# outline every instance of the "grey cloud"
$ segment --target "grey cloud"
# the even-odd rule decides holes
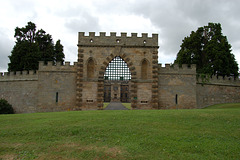
[[[224,35],[226,34],[231,44],[236,44],[239,38],[237,33],[240,27],[239,16],[239,9],[240,3],[233,0],[180,0],[173,0],[169,1],[159,0],[160,1],[153,0],[143,1],[145,0],[131,1],[103,1],[94,1],[91,9],[92,15],[85,7],[76,7],[64,12],[64,14],[69,16],[69,17],[65,25],[75,33],[79,31],[83,31],[87,32],[92,31],[99,31],[101,27],[98,22],[97,14],[104,15],[132,15],[142,16],[145,18],[150,20],[154,27],[160,29],[159,38],[161,42],[159,53],[175,57],[180,48],[182,41],[185,37],[190,35],[191,31],[195,31],[199,27],[206,25],[210,22],[221,23],[222,25]],[[235,50],[239,49],[238,46],[234,46]],[[145,32],[149,32],[148,27]]]
[[[99,13],[103,14],[120,15],[128,15],[132,13],[132,9],[134,8],[136,3],[138,3],[138,1],[134,2],[132,0],[132,2],[128,0],[115,1],[103,0],[104,1],[95,0],[94,2],[95,10]],[[141,2],[140,0],[139,2]]]
[[[206,25],[210,22],[221,23],[223,27],[223,33],[226,33],[233,44],[240,37],[236,34],[240,27],[239,18],[238,16],[240,13],[239,9],[240,3],[232,0],[228,1],[224,0],[186,0],[158,1],[150,0],[148,1],[138,1],[132,10],[137,15],[141,15],[145,17],[150,19],[153,24],[157,27],[160,28],[161,32],[159,37],[163,42],[162,46],[160,46],[160,52],[170,55],[176,55],[180,47],[183,38],[190,35],[191,31],[195,31],[199,27]],[[236,24],[234,23],[239,22]]]
[[[134,10],[136,14],[139,14],[145,17],[145,18],[149,18],[151,21],[155,26],[155,27],[160,28],[161,32],[159,36],[159,38],[163,43],[161,47],[160,45],[160,51],[166,54],[175,56],[178,51],[180,47],[179,47],[184,36],[194,28],[192,24],[193,22],[189,18],[184,16],[181,12],[177,12],[178,9],[175,1],[168,1],[166,4],[166,1],[155,1],[152,3],[148,1],[142,1],[142,4],[139,4]]]
[[[98,18],[91,13],[91,8],[89,8],[86,6],[78,4],[75,5],[70,8],[66,8],[62,10],[56,10],[54,14],[64,19],[65,21],[65,27],[70,31],[75,34],[80,31],[87,31],[85,32],[94,31],[98,31],[100,27],[99,25]]]
[[[36,10],[35,12],[37,6],[36,5],[35,1],[29,0],[23,0],[19,1],[13,0],[11,0],[9,1],[11,5],[14,9],[14,10],[17,14],[24,13],[29,13],[29,17],[37,18],[36,17],[37,15]]]
[[[200,0],[196,1],[190,1],[192,2],[186,1],[189,3],[182,3],[178,1],[178,5],[179,10],[182,9],[182,14],[183,12],[184,16],[189,18],[189,19],[197,21],[197,25],[195,31],[197,27],[207,25],[208,21],[209,22],[221,23],[223,35],[227,36],[228,38],[229,43],[233,46],[234,46],[234,50],[238,50],[240,48],[236,45],[235,45],[238,40],[239,42],[239,37],[237,33],[239,32],[240,24],[240,19],[238,15],[240,14],[239,5],[240,7],[240,1],[228,0]],[[190,3],[191,5],[187,4]]]
[[[99,31],[100,29],[98,18],[93,16],[88,13],[84,12],[86,13],[84,13],[80,16],[78,17],[68,18],[65,24],[65,25],[67,28],[68,29],[75,34],[80,31],[87,32],[95,31]]]
[[[183,38],[190,35],[191,31],[195,31],[199,27],[206,25],[209,22],[222,23],[223,34],[227,36],[229,41],[232,45],[234,50],[239,52],[240,48],[239,43],[240,13],[239,7],[240,5],[240,1],[232,0],[172,0],[168,1],[162,0],[124,0],[120,1],[98,0],[92,0],[88,3],[68,2],[75,4],[60,8],[55,7],[54,9],[48,8],[49,14],[53,14],[58,17],[64,22],[64,26],[68,32],[66,37],[76,37],[78,31],[88,32],[92,31],[96,32],[103,31],[107,32],[114,31],[116,24],[107,23],[109,26],[102,24],[102,16],[106,17],[106,16],[111,15],[111,17],[126,17],[129,15],[140,16],[151,21],[151,23],[156,30],[152,31],[160,30],[159,35],[160,46],[159,53],[164,55],[166,57],[175,57],[180,48]],[[38,15],[33,13],[38,13],[40,18],[40,13],[35,11],[39,4],[34,1],[26,0],[21,1],[10,0],[14,8],[17,12],[26,14],[31,13],[34,17],[38,17]],[[132,25],[122,31],[122,32],[131,30],[131,32],[138,31],[139,27]],[[3,54],[3,43],[6,39],[0,39],[0,47],[1,55]],[[152,33],[151,29],[146,28],[144,32]],[[65,46],[66,50],[71,53],[70,48],[71,47]],[[10,54],[10,50],[8,51],[4,51],[4,53],[8,53],[6,57]],[[0,67],[2,63],[2,57],[1,60]],[[13,46],[9,47],[12,49]]]
[[[64,18],[75,17],[81,17],[84,11],[85,13],[87,10],[88,9],[83,6],[80,6],[76,5],[75,7],[62,9],[63,10],[56,10],[54,14]]]
[[[14,43],[13,45],[13,41],[10,40],[5,33],[1,31],[1,28],[0,30],[0,57],[1,57],[0,60],[0,70],[1,72],[6,71],[7,71],[9,60],[8,56],[11,55],[11,48],[12,50]]]
[[[197,19],[200,23],[204,23],[213,19],[216,19],[220,21],[228,21],[229,19],[229,17],[238,17],[236,13],[237,11],[239,14],[239,7],[240,3],[239,1],[229,0],[228,1],[224,0],[196,0],[194,1],[187,0],[183,1],[178,1],[178,3],[177,5],[179,10],[182,10],[182,12],[184,15],[193,19]]]

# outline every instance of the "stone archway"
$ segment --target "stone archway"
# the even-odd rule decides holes
[[[107,67],[111,60],[117,56],[121,57],[127,65],[131,73],[130,95],[131,99],[131,108],[138,108],[149,109],[158,107],[158,35],[153,33],[152,37],[148,37],[147,34],[142,34],[142,37],[137,37],[137,33],[132,33],[131,37],[127,37],[127,33],[121,33],[121,36],[116,36],[116,33],[110,33],[110,36],[106,36],[105,32],[100,32],[100,36],[96,36],[94,32],[90,32],[88,36],[85,36],[83,32],[79,32],[78,43],[78,60],[77,65],[76,88],[76,104],[78,109],[103,109],[104,85],[104,73]],[[148,79],[142,79],[141,74],[141,66],[140,62],[144,59],[148,59],[148,68],[147,66],[144,71],[148,73]],[[94,69],[91,70],[93,77],[87,79],[87,67],[92,68],[85,63],[92,57],[96,61],[94,64]]]
[[[99,71],[98,84],[98,92],[99,106],[98,104],[99,109],[102,109],[104,100],[103,101],[104,93],[104,73],[109,63],[116,57],[121,57],[125,63],[126,63],[129,68],[131,75],[131,81],[130,85],[131,90],[129,91],[131,96],[130,98],[131,106],[132,108],[136,108],[136,101],[135,97],[137,97],[136,92],[137,94],[137,88],[135,84],[134,83],[135,78],[136,80],[137,73],[136,75],[136,70],[132,63],[130,58],[124,54],[111,54],[110,56],[106,57],[106,58],[101,67],[101,70]]]

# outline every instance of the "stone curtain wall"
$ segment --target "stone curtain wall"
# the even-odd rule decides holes
[[[45,66],[43,62],[39,62],[39,69],[38,73],[39,77],[38,82],[38,111],[41,112],[62,111],[72,110],[76,110],[76,69],[77,63],[74,63],[74,65],[70,65],[70,62],[65,62],[65,65],[61,65],[61,63],[58,63],[54,66],[52,62],[50,62],[46,65]]]
[[[196,108],[197,104],[196,103],[196,68],[193,64],[190,68],[185,65],[184,65],[180,68],[177,66],[170,66],[170,64],[166,64],[163,68],[160,63],[159,68],[158,92],[159,100],[159,109],[181,109],[192,108]]]
[[[197,107],[199,108],[203,108],[211,105],[225,103],[240,103],[240,81],[239,79],[233,80],[235,79],[230,79],[226,77],[225,79],[222,77],[213,77],[208,81],[202,84],[202,80],[199,79],[197,83]]]
[[[39,62],[39,70],[36,72],[32,71],[26,72],[28,71],[19,72],[1,73],[0,78],[0,98],[6,99],[13,107],[16,113],[23,113],[42,112],[57,111],[76,110],[76,65],[70,65],[70,62],[66,62],[64,66],[59,63],[55,65],[51,62],[46,65],[43,64],[43,62]]]
[[[6,73],[8,72],[2,73],[1,72],[0,79],[0,98],[6,99],[13,107],[15,112],[18,113],[28,113],[37,112],[37,99],[38,91],[37,93],[38,83],[38,72],[31,71],[27,72],[28,71],[22,71],[24,72],[19,72],[13,73],[15,72]]]
[[[121,33],[121,36],[117,36],[116,33],[110,33],[110,36],[106,36],[105,32],[100,32],[100,36],[96,36],[94,32],[90,32],[89,36],[85,36],[85,33],[79,31],[78,50],[77,84],[76,98],[77,100],[77,105],[82,109],[102,109],[103,104],[104,88],[104,73],[109,63],[117,56],[121,57],[127,64],[130,70],[131,74],[131,87],[130,85],[131,104],[133,108],[147,108],[158,107],[157,99],[158,99],[157,87],[158,81],[157,73],[158,53],[158,35],[154,34],[149,38],[147,34],[143,34],[139,38],[136,33],[132,33],[129,38],[126,33]],[[142,64],[143,60],[148,61],[147,74],[148,72],[147,78],[143,79],[141,78]],[[93,60],[94,64],[94,72],[90,78],[87,73],[89,60]],[[143,88],[147,90],[151,93],[150,96],[141,94],[139,93],[143,92]],[[141,83],[141,87],[137,86]],[[140,103],[144,101],[148,103]]]

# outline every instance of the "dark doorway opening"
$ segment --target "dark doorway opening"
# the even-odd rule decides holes
[[[111,85],[105,85],[104,88],[104,102],[110,102],[111,100]]]
[[[121,85],[121,99],[120,97],[121,101],[121,102],[125,102],[126,103],[130,102],[129,93],[129,85]]]

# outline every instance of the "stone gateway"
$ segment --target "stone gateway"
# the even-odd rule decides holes
[[[55,65],[51,62],[45,64],[39,61],[39,70],[35,71],[25,71],[19,72],[1,73],[0,78],[0,98],[6,99],[13,107],[16,113],[46,112],[57,111],[80,110],[92,110],[103,109],[103,103],[112,101],[123,102],[130,102],[133,109],[173,109],[196,108],[202,108],[214,104],[223,103],[240,102],[240,81],[228,78],[218,77],[213,77],[204,83],[196,78],[196,68],[194,64],[189,68],[186,64],[181,67],[166,64],[164,68],[158,62],[158,35],[154,34],[150,37],[144,33],[139,38],[135,32],[129,36],[125,33],[121,33],[121,36],[117,36],[116,33],[110,33],[110,36],[106,36],[105,32],[100,32],[100,36],[96,36],[94,32],[90,32],[88,37],[82,32],[78,32],[78,60],[72,65],[67,61],[63,66],[60,62]]]

